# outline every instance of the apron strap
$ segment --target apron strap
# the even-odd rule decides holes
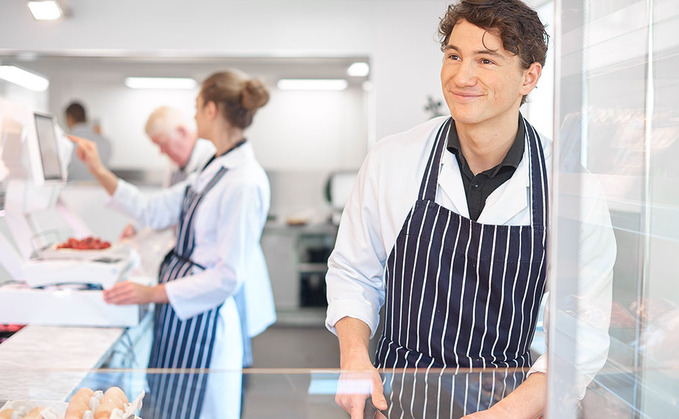
[[[205,269],[204,267],[190,260],[190,256],[193,250],[194,240],[194,228],[193,223],[196,209],[206,194],[212,189],[228,170],[222,166],[200,193],[195,195],[191,198],[188,206],[183,205],[182,213],[180,219],[180,227],[177,233],[177,242],[175,247],[167,253],[161,265],[161,268],[170,262],[171,256],[173,255],[183,262],[187,262],[200,268]],[[191,189],[188,185],[185,191],[185,201],[191,193]]]
[[[417,200],[428,200],[435,201],[437,186],[441,156],[443,148],[446,146],[449,130],[452,125],[452,117],[448,117],[440,127],[437,133],[425,170]]]
[[[520,122],[524,124],[524,130],[529,141],[527,141],[529,149],[528,155],[530,159],[530,175],[531,179],[530,186],[531,199],[532,225],[547,228],[548,214],[548,191],[546,167],[544,154],[537,131],[522,117]]]
[[[173,248],[166,254],[161,264],[161,266],[162,266],[170,262],[170,260],[173,256],[185,263],[188,263],[199,268],[205,271],[205,267],[203,265],[193,262],[191,259],[184,256],[176,252],[177,251]]]

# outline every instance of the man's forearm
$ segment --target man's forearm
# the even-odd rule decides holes
[[[335,326],[339,340],[341,361],[341,368],[350,368],[358,360],[365,362],[370,362],[369,350],[370,330],[369,326],[363,321],[349,317],[344,317],[337,322]]]
[[[503,412],[503,417],[510,418],[539,418],[544,414],[547,398],[547,375],[544,373],[533,373],[520,385],[506,397],[495,405],[492,409],[498,411]]]

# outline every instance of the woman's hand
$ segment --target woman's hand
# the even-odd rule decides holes
[[[131,223],[127,224],[121,233],[120,238],[121,240],[133,238],[136,234],[137,233],[135,228],[133,224]]]
[[[80,160],[85,164],[89,172],[96,176],[96,175],[104,166],[102,162],[95,142],[88,140],[84,138],[71,135],[66,136],[76,145],[75,153]]]
[[[105,303],[120,305],[142,304],[155,303],[168,303],[167,296],[165,292],[164,285],[151,286],[147,286],[128,281],[124,281],[115,284],[112,288],[103,291],[103,295]]]
[[[87,139],[70,135],[66,135],[76,146],[75,153],[80,160],[85,164],[88,170],[100,183],[109,194],[109,195],[113,195],[117,187],[118,179],[113,173],[104,166],[99,155],[97,147],[95,143]]]

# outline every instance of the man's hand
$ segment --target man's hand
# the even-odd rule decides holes
[[[342,372],[339,379],[337,391],[335,399],[336,403],[351,415],[351,419],[364,419],[363,415],[367,398],[371,397],[372,404],[379,410],[385,410],[387,406],[383,393],[383,388],[380,376],[378,372],[369,361],[367,364],[359,361],[355,364],[351,361],[343,362]]]
[[[543,414],[546,404],[547,394],[546,390],[547,380],[545,373],[533,373],[528,378],[506,397],[487,410],[474,413],[463,417],[463,419],[534,419],[541,418]]]
[[[164,285],[152,286],[148,286],[128,281],[124,281],[115,284],[113,287],[103,292],[104,301],[109,304],[122,305],[158,303],[168,303],[167,295],[165,292]]]
[[[495,408],[496,404],[488,410],[481,411],[464,416],[462,419],[506,419],[510,418],[506,411]]]
[[[368,352],[368,347],[370,335],[370,329],[367,324],[360,320],[349,317],[344,317],[337,322],[335,326],[340,343],[341,371],[335,402],[351,415],[351,419],[364,419],[363,415],[367,398],[371,396],[371,401],[378,410],[386,410],[387,404],[383,394],[383,387],[379,373],[372,365]]]

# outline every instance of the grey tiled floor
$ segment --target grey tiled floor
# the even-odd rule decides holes
[[[286,374],[269,374],[261,371],[248,375],[243,418],[248,419],[280,418],[289,419],[322,418],[327,419],[346,418],[349,416],[334,404],[334,394],[309,394],[310,374],[292,371]],[[339,367],[339,349],[336,337],[326,330],[323,326],[313,327],[288,327],[275,325],[253,340],[253,369],[319,369]]]

